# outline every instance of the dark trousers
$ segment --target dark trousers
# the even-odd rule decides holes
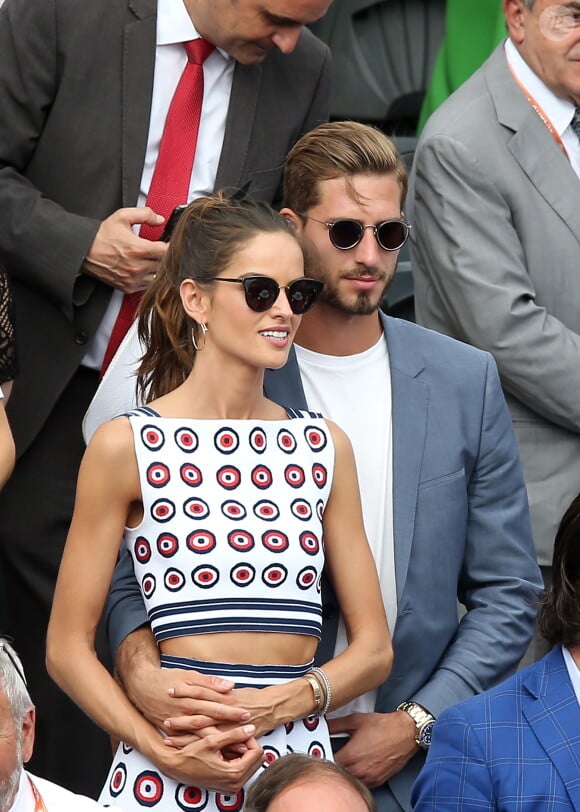
[[[0,495],[0,559],[5,588],[6,632],[14,638],[14,645],[22,659],[31,696],[37,710],[36,738],[33,758],[29,764],[31,771],[77,792],[96,797],[103,785],[112,756],[108,738],[60,691],[47,674],[45,666],[45,644],[47,627],[58,569],[73,510],[77,476],[84,447],[81,431],[81,420],[97,386],[97,372],[80,368],[61,397],[42,432],[18,462],[11,478]],[[101,633],[96,645],[100,657],[107,663],[108,653]],[[79,597],[84,586],[78,584]]]

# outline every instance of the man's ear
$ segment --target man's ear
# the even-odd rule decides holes
[[[35,736],[35,708],[33,707],[27,711],[22,724],[22,754],[23,762],[27,763],[32,756]]]
[[[522,0],[503,0],[503,10],[509,35],[516,45],[522,45],[525,35],[525,11]]]
[[[300,235],[302,234],[303,226],[303,221],[291,208],[285,207],[280,210],[280,214],[284,217],[289,220],[294,224],[297,234]]]
[[[180,293],[182,304],[187,315],[192,319],[198,323],[203,322],[207,322],[210,300],[208,291],[203,289],[195,280],[189,279],[184,279],[180,286]]]

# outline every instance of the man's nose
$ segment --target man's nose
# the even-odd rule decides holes
[[[282,29],[277,31],[272,35],[271,40],[276,47],[284,54],[289,54],[295,49],[301,32],[301,26],[297,25],[291,27]]]

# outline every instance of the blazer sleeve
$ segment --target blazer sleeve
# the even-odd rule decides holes
[[[534,632],[537,603],[542,583],[533,543],[525,486],[511,421],[493,358],[488,355],[487,360],[478,449],[467,485],[467,517],[462,568],[460,572],[457,597],[466,610],[454,635],[430,678],[412,698],[438,716],[444,709],[491,687],[513,673]]]
[[[414,167],[412,261],[415,274],[418,321],[490,352],[496,360],[504,388],[545,418],[574,432],[580,432],[580,337],[536,301],[536,291],[526,265],[526,258],[508,202],[493,179],[493,171],[483,166],[471,150],[455,138],[436,134],[426,138],[418,147]],[[433,295],[439,300],[436,309],[442,312],[443,323],[431,309]]]
[[[141,592],[134,573],[131,558],[124,550],[119,559],[113,575],[109,595],[104,609],[105,627],[114,661],[119,646],[124,639],[132,632],[141,627],[149,624],[149,619],[146,611]]]
[[[76,297],[86,298],[86,291],[76,282],[84,257],[89,249],[100,224],[99,220],[73,214],[43,194],[39,179],[42,173],[35,163],[35,153],[48,119],[57,92],[59,65],[56,0],[7,0],[0,9],[0,122],[0,210],[2,214],[2,227],[0,231],[0,259],[9,270],[10,274],[59,304],[70,317]]]
[[[453,708],[444,713],[435,725],[431,744],[426,761],[413,787],[411,798],[412,807],[415,812],[451,811],[462,812],[469,810],[480,812],[484,810],[496,810],[492,782],[483,747],[475,730],[459,711]]]

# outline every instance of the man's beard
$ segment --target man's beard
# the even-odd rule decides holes
[[[382,296],[377,304],[376,296],[364,291],[359,292],[354,300],[346,301],[334,290],[324,290],[318,300],[341,312],[348,315],[370,315],[376,312],[382,300]]]
[[[19,735],[16,744],[16,765],[15,769],[8,779],[0,780],[0,812],[8,812],[14,800],[19,783],[23,767],[22,743]]]

